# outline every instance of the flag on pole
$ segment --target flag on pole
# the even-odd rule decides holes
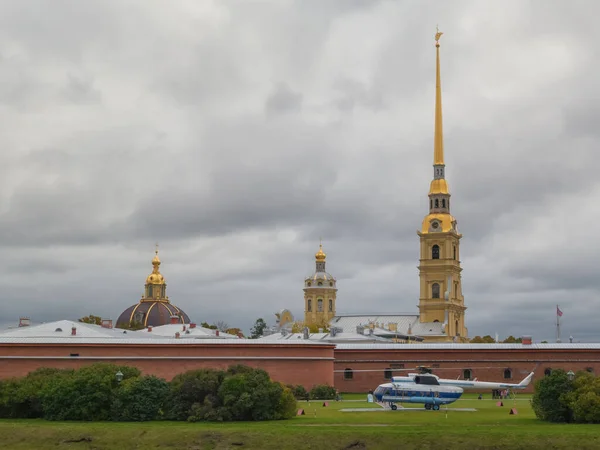
[[[563,313],[559,308],[557,304],[557,309],[556,313],[558,317],[560,317],[564,314]]]

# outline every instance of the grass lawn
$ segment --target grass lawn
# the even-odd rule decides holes
[[[424,411],[341,412],[341,409],[374,407],[366,402],[365,395],[346,395],[342,402],[329,401],[325,408],[322,402],[299,402],[298,407],[305,410],[305,415],[286,421],[258,423],[230,423],[224,424],[164,422],[136,423],[97,423],[51,422],[39,420],[0,420],[0,448],[15,449],[150,449],[283,449],[429,449],[554,449],[563,448],[600,449],[600,430],[597,425],[559,425],[543,423],[536,419],[529,405],[529,396],[519,396],[516,401],[507,400],[501,408],[492,399],[477,400],[475,395],[469,393],[448,408],[477,408],[476,412],[454,411]],[[508,415],[511,407],[516,407],[518,415]],[[405,405],[412,408],[419,405]]]

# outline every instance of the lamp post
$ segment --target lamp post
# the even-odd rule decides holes
[[[115,376],[117,381],[119,384],[122,380],[124,375],[123,374],[120,370],[115,374]]]
[[[575,376],[574,372],[571,369],[567,374],[568,379],[572,382]]]

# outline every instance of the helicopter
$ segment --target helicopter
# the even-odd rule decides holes
[[[409,377],[401,377],[408,379],[405,381],[394,381],[380,385],[374,390],[373,395],[378,403],[389,403],[391,410],[396,410],[398,402],[424,404],[426,410],[439,410],[441,405],[449,404],[454,402],[460,398],[463,393],[463,388],[455,386],[441,386],[436,375],[426,374],[414,374],[415,376],[408,380]]]
[[[439,410],[441,405],[446,405],[454,402],[461,397],[465,389],[492,389],[521,390],[526,388],[530,383],[535,372],[529,373],[519,384],[462,380],[442,379],[432,374],[430,369],[425,367],[418,367],[419,373],[410,373],[406,376],[392,377],[392,382],[379,385],[373,394],[379,403],[388,403],[392,410],[397,410],[397,402],[425,404],[425,409]]]

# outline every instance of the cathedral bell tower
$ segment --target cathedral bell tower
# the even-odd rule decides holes
[[[319,250],[315,255],[315,273],[305,279],[304,286],[305,315],[304,324],[307,326],[315,325],[320,326],[328,326],[331,319],[335,316],[336,310],[336,295],[337,291],[336,284],[336,279],[330,274],[326,272],[326,255],[323,250],[321,243]]]
[[[420,286],[420,298],[419,302],[420,322],[440,322],[444,324],[444,330],[448,341],[463,342],[467,341],[467,331],[464,321],[466,309],[461,285],[460,242],[462,235],[458,233],[456,220],[450,213],[450,195],[445,173],[443,138],[439,41],[442,33],[438,31],[435,36],[436,44],[436,85],[433,175],[429,192],[429,213],[423,221],[421,230],[418,234],[420,238],[420,262],[419,266]]]

